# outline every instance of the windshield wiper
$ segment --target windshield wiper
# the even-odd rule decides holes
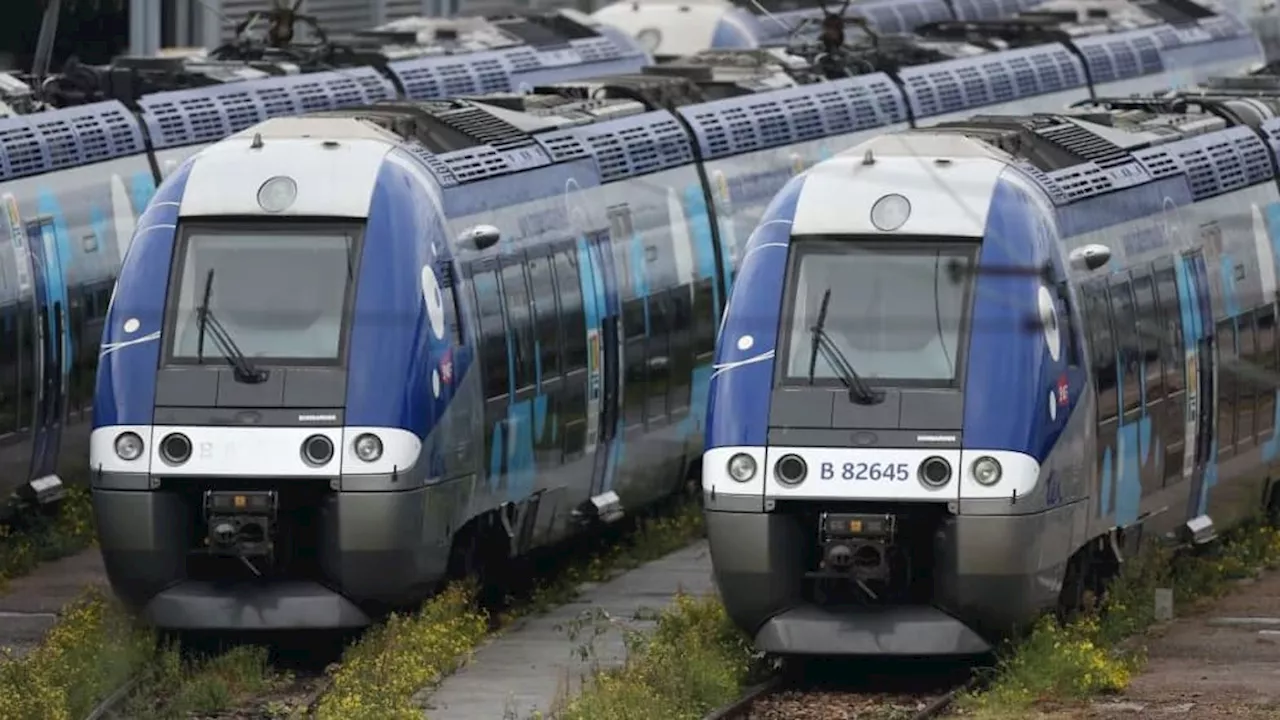
[[[824,327],[832,291],[828,288],[823,295],[817,319],[810,329],[813,338],[809,371],[809,384],[813,386],[818,352],[822,351],[824,359],[835,369],[843,383],[849,388],[849,401],[865,405],[878,404],[884,400],[885,394],[881,391],[872,389],[856,372],[847,359],[825,331]]]
[[[211,336],[226,360],[232,365],[237,379],[245,383],[255,384],[265,381],[268,375],[265,371],[256,369],[234,342],[229,334],[208,307],[211,299],[214,270],[211,268],[208,272],[201,306],[197,309],[199,330],[197,348],[197,363],[203,363],[204,338],[207,330],[212,330]]]

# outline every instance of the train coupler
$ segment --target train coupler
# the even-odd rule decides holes
[[[820,519],[819,544],[821,555],[818,571],[805,574],[810,579],[852,581],[874,601],[878,595],[867,584],[870,580],[886,584],[890,581],[891,569],[887,555],[896,535],[896,517],[885,514],[823,513]]]
[[[276,491],[206,491],[204,497],[204,511],[208,530],[207,547],[210,554],[229,557],[236,557],[258,577],[262,574],[249,558],[264,558],[270,564],[274,549],[273,536],[278,507],[278,497]]]

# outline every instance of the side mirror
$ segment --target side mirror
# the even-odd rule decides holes
[[[501,237],[500,231],[496,227],[489,225],[477,225],[461,233],[458,238],[459,242],[472,247],[477,250],[485,250],[498,243]]]
[[[1090,244],[1072,250],[1069,256],[1069,261],[1074,268],[1079,269],[1093,270],[1103,266],[1108,262],[1111,256],[1111,251],[1107,246],[1099,244]]]

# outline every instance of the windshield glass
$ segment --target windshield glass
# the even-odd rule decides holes
[[[176,287],[170,289],[170,304],[176,299],[170,343],[170,356],[177,361],[195,361],[199,347],[198,309],[204,301],[207,282],[210,288],[208,308],[248,359],[336,362],[341,359],[344,315],[353,286],[358,234],[353,227],[292,227],[285,229],[215,229],[193,228],[185,232]],[[202,352],[205,363],[218,360],[222,355],[207,331]]]
[[[969,271],[976,255],[978,243],[875,243],[851,241],[803,240],[793,242],[793,260],[788,292],[792,301],[787,331],[784,383],[808,383],[813,352],[812,326],[816,323],[825,293],[831,292],[823,329],[860,377],[873,384],[951,385],[957,380],[963,352],[962,335],[970,303],[972,275]],[[839,372],[818,352],[813,375],[815,383],[839,382]],[[951,269],[957,262],[962,271],[957,273]]]

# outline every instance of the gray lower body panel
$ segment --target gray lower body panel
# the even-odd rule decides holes
[[[349,628],[370,625],[370,618],[354,604],[339,594],[315,582],[299,581],[281,581],[264,584],[224,585],[209,582],[185,581],[154,596],[143,608],[141,615],[145,622],[159,627],[186,630],[279,630]]]
[[[991,646],[982,637],[957,619],[936,608],[928,606],[856,607],[824,607],[802,605],[769,618],[755,635],[756,650],[765,652],[794,655],[835,656],[884,655],[922,657],[953,655],[978,655],[991,651]]]
[[[1043,533],[1044,516],[953,516],[937,530],[937,552],[932,569],[932,595],[925,606],[819,607],[806,599],[803,583],[806,553],[815,540],[815,533],[795,516],[782,513],[706,511],[707,530],[717,585],[731,619],[764,650],[785,654],[851,654],[948,655],[985,652],[994,640],[1032,620],[1056,599],[1061,567],[1042,568],[1036,533]]]
[[[319,542],[313,558],[317,570],[299,580],[283,579],[245,584],[228,584],[215,577],[188,576],[188,555],[200,533],[199,513],[190,496],[176,492],[108,489],[100,487],[93,489],[93,506],[107,575],[116,595],[155,626],[194,629],[277,629],[357,626],[369,622],[367,615],[385,609],[414,605],[431,592],[445,573],[450,547],[449,527],[429,521],[429,504],[437,499],[430,487],[400,492],[333,493],[322,499],[317,517]]]

